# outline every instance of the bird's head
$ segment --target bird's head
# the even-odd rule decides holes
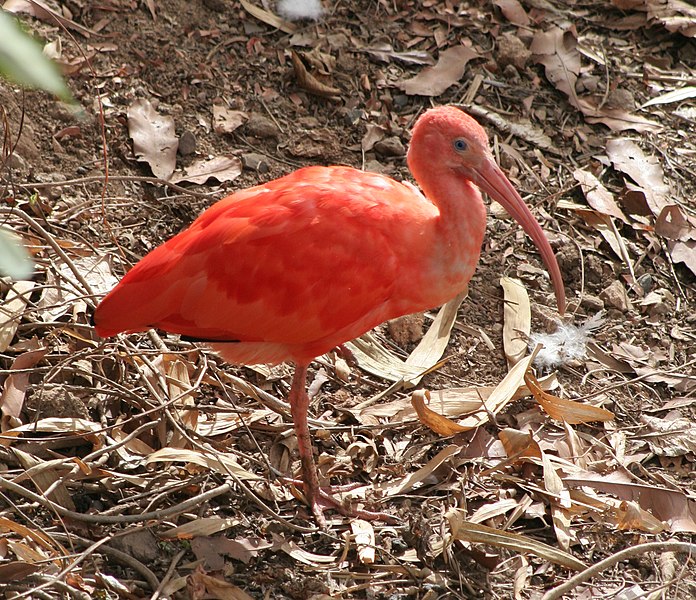
[[[407,157],[410,170],[427,193],[434,188],[442,188],[443,182],[457,180],[470,181],[504,207],[509,214],[520,224],[536,245],[552,279],[559,311],[562,315],[565,309],[565,299],[563,281],[555,256],[541,227],[523,200],[497,164],[490,149],[486,133],[476,120],[458,108],[451,106],[431,108],[421,115],[414,126],[411,143]]]

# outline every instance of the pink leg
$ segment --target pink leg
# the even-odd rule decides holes
[[[302,468],[302,476],[307,500],[319,526],[325,528],[327,523],[318,502],[320,490],[315,462],[313,456],[313,451],[308,424],[308,416],[309,400],[306,389],[307,364],[296,364],[288,399],[290,405]]]
[[[323,512],[323,507],[331,507],[346,515],[374,520],[395,521],[394,517],[388,514],[361,510],[352,510],[343,506],[340,502],[319,486],[316,465],[313,456],[313,449],[308,426],[308,416],[309,400],[306,389],[307,364],[296,364],[293,376],[288,401],[290,405],[302,468],[302,481],[307,500],[318,525],[323,528],[328,527]]]

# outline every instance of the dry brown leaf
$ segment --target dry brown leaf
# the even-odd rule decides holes
[[[523,535],[507,532],[471,522],[467,518],[467,512],[461,509],[452,508],[444,515],[449,522],[452,538],[471,543],[482,543],[523,553],[530,553],[553,563],[575,570],[582,570],[587,567],[584,563],[567,553]]]
[[[48,352],[48,348],[42,348],[26,352],[14,359],[10,368],[10,375],[5,379],[0,398],[0,409],[2,413],[2,431],[5,432],[12,427],[16,427],[19,423],[19,419],[24,403],[26,392],[29,386],[29,370],[37,364]]]
[[[75,505],[66,485],[67,478],[65,476],[72,470],[73,466],[68,459],[58,459],[47,461],[40,460],[32,455],[17,448],[11,448],[12,452],[24,471],[19,478],[15,478],[14,482],[19,483],[26,478],[30,479],[39,490],[43,493],[50,489],[51,490],[47,497],[58,504],[69,510],[75,511]]]
[[[471,60],[479,56],[476,52],[469,48],[460,45],[448,49],[440,53],[437,64],[424,68],[413,78],[397,82],[395,85],[409,95],[438,96],[444,92],[447,88],[459,82],[465,71],[467,63]]]
[[[422,65],[432,65],[436,62],[432,55],[428,52],[423,50],[413,50],[401,52],[394,51],[391,44],[384,42],[379,42],[371,46],[361,50],[381,62],[388,63],[394,60],[407,64]]]
[[[357,549],[359,561],[363,564],[369,565],[375,563],[375,534],[374,529],[371,523],[362,519],[353,519],[351,522],[351,529]]]
[[[515,25],[526,27],[530,25],[530,19],[524,8],[518,0],[494,0],[494,4],[499,7],[502,13],[509,22]]]
[[[162,448],[146,458],[146,464],[158,462],[180,462],[191,463],[208,468],[220,474],[227,475],[230,473],[243,480],[252,481],[262,480],[264,478],[242,468],[233,456],[222,453],[208,454],[200,451],[174,448]]]
[[[425,404],[424,398],[427,397],[430,401],[430,394],[424,390],[418,390],[413,393],[411,397],[411,402],[418,416],[419,421],[436,433],[442,436],[451,436],[457,433],[469,430],[469,428],[463,427],[443,416],[429,409]]]
[[[375,489],[386,496],[390,496],[408,492],[416,485],[420,483],[428,477],[443,463],[460,451],[460,446],[453,444],[446,447],[442,450],[423,467],[399,480],[385,483],[375,486]]]
[[[529,297],[524,286],[520,280],[507,277],[502,277],[500,282],[504,292],[504,311],[503,342],[504,350],[509,370],[526,355],[531,328],[531,311]]]
[[[644,436],[644,440],[649,446],[652,452],[659,456],[666,456],[673,457],[696,453],[696,425],[691,419],[685,418],[663,419],[642,414],[639,420],[651,429],[652,434]]]
[[[603,422],[613,420],[615,417],[613,413],[603,408],[564,399],[554,396],[542,390],[536,378],[532,372],[528,371],[524,378],[528,388],[547,414],[554,419],[567,422],[571,424],[587,423],[597,421]]]
[[[605,215],[611,216],[619,219],[625,223],[628,223],[628,219],[623,213],[616,202],[612,193],[604,187],[597,177],[585,170],[581,169],[577,169],[573,172],[573,176],[580,185],[589,205],[595,210]]]
[[[248,113],[242,111],[230,109],[224,106],[215,104],[212,109],[213,115],[213,120],[212,122],[214,131],[219,134],[229,134],[233,132],[246,122],[249,118]]]
[[[291,58],[296,79],[300,87],[313,94],[324,97],[333,97],[338,96],[342,93],[339,89],[325,84],[308,71],[299,55],[293,50],[291,53]]]
[[[18,327],[25,309],[29,300],[31,290],[36,286],[35,282],[21,280],[13,283],[7,293],[5,297],[0,304],[0,352],[5,352],[10,346]]]
[[[692,240],[687,241],[678,241],[669,243],[670,252],[672,259],[675,263],[683,262],[688,267],[692,273],[696,274],[696,241]]]
[[[634,141],[624,138],[616,138],[608,141],[606,145],[607,154],[615,169],[628,175],[640,188],[654,216],[659,216],[664,207],[671,204],[669,186],[665,183],[663,169],[655,156],[647,156]]]
[[[240,157],[229,155],[221,155],[213,158],[203,158],[195,161],[180,173],[178,173],[171,178],[172,183],[188,182],[202,185],[212,178],[221,183],[233,181],[242,174],[243,166]]]
[[[169,116],[160,115],[147,99],[136,99],[127,110],[128,128],[129,134],[133,141],[133,148],[137,160],[147,162],[155,176],[168,181],[175,169],[178,144],[178,139],[175,133],[175,126],[174,119]]]
[[[309,552],[301,548],[293,541],[282,538],[274,533],[274,538],[278,547],[295,560],[310,566],[315,567],[334,564],[338,562],[338,558],[334,556],[321,555]]]
[[[189,595],[192,598],[202,598],[218,600],[254,600],[251,596],[238,587],[223,580],[207,575],[197,569],[189,577],[189,584],[195,586],[196,592]]]
[[[629,501],[623,501],[615,511],[617,516],[617,525],[618,529],[624,531],[631,530],[644,531],[655,535],[663,532],[669,529],[666,524],[656,518],[650,513],[640,507],[638,503]]]
[[[590,487],[605,493],[609,493],[623,500],[636,502],[644,510],[649,511],[659,520],[669,524],[671,533],[696,533],[696,500],[686,496],[682,491],[664,488],[654,485],[649,486],[634,483],[618,473],[604,475],[584,471],[562,478],[567,486]]]
[[[651,21],[657,21],[664,25],[667,30],[673,32],[677,32],[686,37],[696,37],[696,9],[691,2],[687,2],[682,0],[645,0],[647,7],[648,16]]]
[[[240,0],[242,7],[251,15],[261,21],[288,34],[294,33],[297,29],[295,25],[287,21],[272,13],[254,5],[247,0]]]
[[[547,78],[556,88],[567,96],[571,104],[583,113],[589,123],[602,123],[614,131],[620,131],[631,129],[638,131],[654,131],[660,129],[659,124],[622,109],[612,108],[600,104],[594,99],[578,97],[575,86],[581,69],[581,55],[577,48],[577,39],[574,31],[553,27],[547,31],[539,31],[535,35],[530,48],[536,61],[544,65]]]
[[[500,431],[498,436],[509,459],[516,459],[525,457],[530,458],[541,458],[542,454],[540,447],[534,438],[531,432],[524,432],[509,428],[507,428]]]

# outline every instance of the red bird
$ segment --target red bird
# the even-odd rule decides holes
[[[501,204],[521,225],[535,243],[549,271],[560,313],[565,309],[564,287],[558,264],[541,227],[493,159],[484,130],[473,118],[453,106],[429,109],[416,121],[407,158],[408,166],[422,190],[387,177],[341,166],[303,168],[279,179],[232,194],[206,210],[191,226],[145,256],[98,305],[93,319],[101,337],[156,328],[206,341],[227,361],[240,364],[293,362],[295,370],[288,398],[297,438],[305,495],[318,523],[325,526],[324,506],[346,512],[330,494],[319,486],[308,426],[307,367],[312,360],[389,319],[439,306],[463,291],[474,273],[484,235],[487,214],[479,189]]]

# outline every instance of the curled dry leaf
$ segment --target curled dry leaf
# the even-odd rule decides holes
[[[29,370],[37,364],[48,352],[48,348],[39,348],[41,349],[26,352],[14,359],[10,368],[10,375],[6,378],[0,397],[0,409],[2,413],[2,432],[6,431],[10,428],[18,425],[25,398],[26,392],[29,386]]]
[[[5,352],[11,344],[30,298],[30,293],[36,284],[35,282],[22,280],[16,282],[9,288],[5,297],[0,303],[0,352]]]
[[[440,53],[437,64],[424,68],[417,76],[395,83],[402,90],[409,95],[438,96],[451,86],[459,82],[465,71],[467,63],[471,60],[479,56],[476,52],[469,48],[460,45],[448,49]]]
[[[324,97],[334,97],[340,95],[341,91],[334,87],[325,84],[320,81],[313,74],[308,71],[299,55],[295,51],[291,51],[291,58],[296,79],[300,87],[313,94]]]
[[[175,133],[175,123],[172,117],[160,115],[147,99],[137,99],[132,103],[127,112],[129,134],[133,141],[134,152],[138,161],[143,161],[149,164],[154,175],[167,181],[173,173],[176,165],[176,155],[178,147],[178,139]]]
[[[412,394],[411,399],[412,404],[418,416],[419,421],[436,433],[443,436],[450,436],[463,431],[468,431],[470,428],[462,426],[428,408],[425,404],[425,398],[430,399],[430,393],[424,390],[417,390]]]
[[[500,431],[498,435],[501,442],[509,459],[528,458],[541,458],[542,452],[538,444],[535,440],[531,432],[524,432],[511,428],[507,428]]]
[[[573,176],[580,185],[589,205],[595,210],[605,215],[611,216],[619,219],[625,223],[628,223],[627,217],[623,213],[616,202],[612,193],[600,182],[598,178],[588,171],[581,169],[577,169],[573,172]]]
[[[357,549],[359,559],[362,564],[373,564],[375,560],[375,534],[374,529],[371,523],[362,519],[355,519],[351,521],[351,529]]]
[[[528,388],[547,414],[554,419],[567,422],[571,424],[577,424],[598,421],[606,422],[616,418],[612,412],[602,408],[569,400],[562,399],[546,392],[539,387],[539,383],[534,375],[531,371],[527,371],[524,378]]]

